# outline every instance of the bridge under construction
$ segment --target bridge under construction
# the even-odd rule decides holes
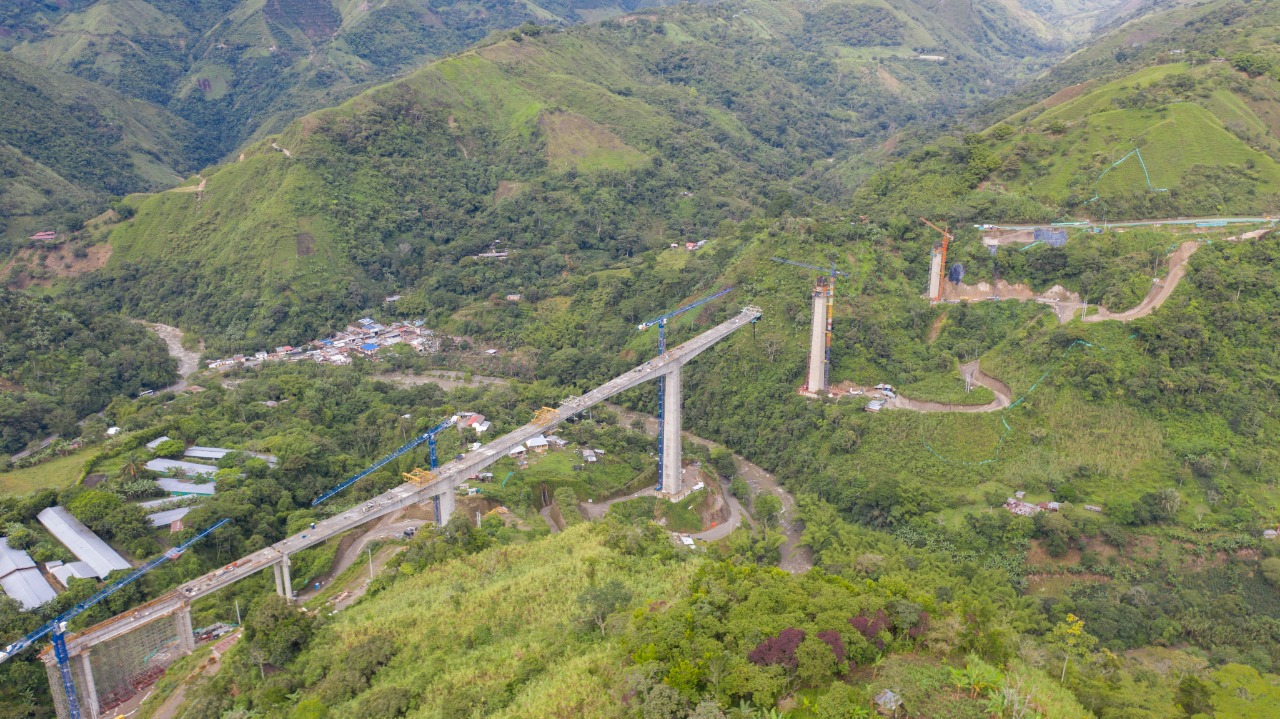
[[[529,423],[477,449],[378,496],[321,521],[314,526],[184,584],[151,601],[67,637],[66,646],[71,659],[77,698],[85,717],[98,718],[122,701],[141,683],[150,683],[172,661],[195,650],[190,608],[195,601],[269,567],[273,570],[277,593],[293,601],[290,555],[406,507],[430,501],[436,504],[438,523],[446,523],[455,506],[455,487],[525,442],[599,403],[648,381],[664,378],[663,458],[661,483],[664,493],[675,495],[682,491],[681,450],[681,377],[684,365],[719,341],[761,317],[761,309],[747,306],[732,318],[580,396],[567,398],[557,408],[543,408]],[[46,650],[41,656],[48,668],[52,693],[59,718],[71,714],[54,654]]]

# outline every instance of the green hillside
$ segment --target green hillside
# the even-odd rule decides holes
[[[685,7],[662,15],[556,32],[537,29],[443,60],[336,108],[305,117],[209,175],[203,193],[166,193],[129,200],[137,216],[110,233],[114,254],[108,271],[87,281],[84,289],[115,307],[200,328],[212,343],[227,347],[298,341],[373,304],[384,294],[418,288],[403,310],[448,312],[481,297],[527,289],[544,298],[572,290],[566,268],[578,274],[636,263],[644,251],[710,236],[723,221],[786,210],[797,196],[786,183],[820,178],[832,156],[850,156],[921,113],[940,117],[953,110],[930,101],[957,88],[987,86],[988,69],[1033,62],[987,45],[985,60],[957,30],[940,31],[929,46],[972,55],[964,63],[844,58],[860,31],[899,28],[902,42],[920,43],[941,20],[909,23],[884,8],[835,15],[758,2],[738,7]],[[494,247],[513,254],[502,262],[473,258]],[[794,57],[784,65],[774,61],[779,46]],[[135,278],[149,277],[145,292]]]
[[[172,185],[187,169],[187,145],[193,135],[190,124],[151,104],[124,97],[80,79],[34,67],[0,52],[0,198],[0,235],[20,240],[37,231],[78,229],[91,210],[108,196]],[[0,246],[0,255],[7,256],[8,242]]]

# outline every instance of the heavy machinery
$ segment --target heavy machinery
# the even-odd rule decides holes
[[[772,257],[777,262],[816,271],[827,274],[818,278],[813,291],[813,313],[811,329],[811,341],[807,387],[808,391],[816,394],[824,392],[828,389],[830,381],[830,350],[832,339],[832,323],[834,308],[834,289],[836,277],[841,276],[848,278],[849,274],[836,269],[834,263],[828,268],[793,261],[777,257]]]
[[[311,504],[313,507],[331,498],[388,463],[426,442],[429,446],[430,468],[435,469],[438,465],[436,451],[436,437],[439,432],[456,424],[458,417],[454,416],[438,424],[394,451],[380,459],[372,465],[316,498]]]
[[[921,216],[920,221],[942,234],[940,245],[935,247],[932,253],[929,286],[929,298],[931,302],[937,302],[941,300],[942,286],[946,271],[946,259],[949,243],[953,236],[950,232],[949,227],[939,227]]]
[[[43,626],[4,648],[0,653],[0,663],[30,646],[45,636],[49,635],[57,662],[70,717],[74,719],[80,719],[81,713],[64,635],[69,621],[101,602],[121,589],[133,583],[163,563],[178,558],[188,548],[230,521],[229,519],[222,519],[202,531],[193,537],[135,569],[126,577],[108,586],[54,618]]]
[[[688,311],[704,305],[732,291],[733,287],[728,287],[688,305],[638,325],[638,331],[642,332],[655,325],[659,327],[659,339],[658,352],[660,357],[665,351],[665,328],[667,321]],[[661,376],[657,378],[658,401],[658,408],[657,417],[660,430],[658,434],[658,491],[662,491],[664,444],[664,438],[661,429],[664,417],[665,392],[666,382],[665,377]]]

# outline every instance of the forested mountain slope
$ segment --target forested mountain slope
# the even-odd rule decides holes
[[[1038,100],[1026,90],[1018,96],[1029,104],[1013,112],[1009,101],[998,105],[1012,112],[980,134],[949,138],[907,150],[859,189],[854,202],[857,211],[881,218],[927,214],[981,222],[1054,219],[1065,216],[1132,218],[1273,213],[1280,204],[1280,51],[1269,33],[1280,21],[1280,8],[1271,3],[1208,3],[1188,8],[1176,8],[1121,27],[1035,83]]]
[[[243,158],[208,176],[205,192],[134,198],[138,217],[112,232],[113,266],[90,286],[120,307],[224,334],[228,346],[312,335],[384,293],[429,284],[430,306],[447,307],[488,290],[496,265],[466,258],[494,247],[514,253],[502,266],[510,278],[548,296],[562,270],[597,270],[670,242],[703,239],[725,220],[740,220],[762,210],[778,214],[794,200],[786,184],[804,176],[840,189],[845,174],[823,179],[834,158],[866,154],[903,124],[941,118],[1011,86],[1014,76],[1043,65],[1053,45],[996,5],[976,6],[1000,22],[956,22],[912,6],[909,13],[880,4],[832,3],[817,6],[751,2],[674,10],[556,32],[533,30],[433,64],[404,79],[360,96],[342,107],[302,118],[274,140],[248,148]],[[920,60],[918,53],[938,53],[943,61]],[[141,292],[143,275],[160,284]]]
[[[22,237],[47,229],[64,231],[78,229],[91,209],[100,206],[107,196],[170,186],[192,168],[185,158],[194,134],[190,124],[160,108],[140,100],[131,99],[81,79],[29,65],[5,53],[0,53],[0,234]],[[0,255],[7,255],[8,244],[0,244]]]

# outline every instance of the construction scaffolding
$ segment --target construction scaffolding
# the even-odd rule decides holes
[[[177,632],[177,626],[170,616],[146,624],[120,637],[95,646],[88,656],[96,705],[100,708],[96,714],[84,710],[91,705],[84,669],[84,654],[71,657],[72,674],[80,705],[86,716],[105,715],[154,683],[170,665],[184,654]],[[58,665],[51,653],[44,657],[55,708],[59,719],[69,719],[70,712],[62,687]]]

